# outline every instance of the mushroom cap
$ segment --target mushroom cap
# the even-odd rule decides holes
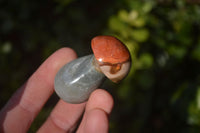
[[[91,42],[92,48],[98,67],[101,71],[107,77],[114,82],[118,82],[124,78],[128,73],[130,69],[131,63],[130,54],[127,48],[121,41],[114,37],[110,36],[98,36],[94,38],[93,38]]]
[[[130,54],[127,48],[121,41],[114,37],[110,36],[96,36],[98,37],[94,37],[91,42],[93,52],[96,59],[98,61],[103,63],[114,64],[122,63],[130,60]]]

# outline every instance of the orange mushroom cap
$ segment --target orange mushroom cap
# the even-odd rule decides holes
[[[130,54],[127,48],[121,41],[114,37],[110,36],[96,36],[98,37],[94,37],[91,42],[93,52],[95,57],[98,62],[103,63],[114,64],[123,63],[130,60]]]

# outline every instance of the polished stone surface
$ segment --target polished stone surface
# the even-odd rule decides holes
[[[119,40],[116,38],[112,36],[97,36],[92,39],[91,44],[94,55],[97,61],[100,63],[116,64],[123,63],[129,61],[130,61],[130,55],[129,51],[125,45]]]
[[[116,38],[112,36],[96,36],[98,37],[94,37],[91,42],[93,52],[98,64],[99,64],[100,71],[104,73],[107,78],[116,83],[120,81],[126,77],[130,70],[131,66],[131,58],[130,53],[128,49],[121,41]]]
[[[60,98],[69,103],[81,103],[87,100],[92,91],[99,87],[99,86],[103,81],[105,78],[104,74],[95,69],[93,58],[95,57],[93,55],[89,55],[77,59],[67,64],[63,67],[60,70],[57,74],[55,78],[55,82],[54,84],[56,93],[57,93]]]

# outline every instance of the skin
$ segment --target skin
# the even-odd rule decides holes
[[[0,113],[0,132],[13,133],[26,133],[28,130],[31,124],[45,103],[54,91],[54,78],[58,70],[65,64],[75,59],[76,58],[76,54],[72,49],[68,48],[62,48],[50,56],[37,70],[27,81],[24,85],[17,90],[5,106]],[[56,133],[73,132],[76,127],[78,126],[77,130],[78,133],[107,133],[109,128],[108,123],[109,125],[108,115],[110,114],[114,104],[112,96],[106,91],[101,89],[98,89],[92,93],[88,101],[84,103],[80,104],[70,104],[60,100],[58,102],[52,111],[50,115],[40,128],[38,129],[37,133]],[[83,114],[83,117],[79,126],[77,123]]]

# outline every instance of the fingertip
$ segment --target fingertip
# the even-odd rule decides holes
[[[77,56],[76,52],[71,48],[67,47],[64,47],[59,49],[55,52],[62,53],[69,55],[71,57],[72,57],[76,58]]]
[[[52,57],[51,55],[49,59],[50,61],[48,62],[52,63],[51,66],[56,69],[58,70],[59,69],[65,64],[77,58],[77,54],[76,53],[73,49],[66,47],[62,48],[61,48],[57,50],[57,51],[52,54]]]
[[[84,128],[84,132],[89,133],[107,133],[109,128],[109,123],[108,118],[106,112],[102,111],[104,110],[98,109],[93,109],[89,111],[88,110],[87,115],[86,122]]]
[[[114,105],[114,101],[111,95],[106,91],[102,89],[98,89],[94,91],[91,95],[89,99],[87,104],[86,111],[89,110],[93,110],[91,109],[97,108],[101,109],[107,113],[108,114],[110,114]]]

